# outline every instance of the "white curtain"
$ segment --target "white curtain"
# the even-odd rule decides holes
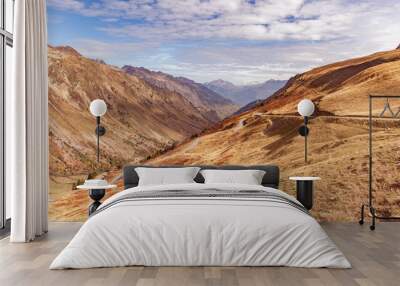
[[[14,50],[13,96],[7,99],[6,124],[6,186],[11,189],[11,231],[10,242],[26,242],[30,241],[46,232],[48,228],[48,105],[47,38],[46,7],[46,0],[15,0]]]

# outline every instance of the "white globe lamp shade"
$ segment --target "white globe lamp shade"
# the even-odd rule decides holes
[[[315,109],[315,107],[312,101],[308,99],[302,99],[298,104],[298,113],[304,117],[306,117],[310,116],[314,113]]]
[[[106,113],[107,109],[107,106],[104,100],[98,99],[96,99],[92,101],[90,105],[90,111],[92,115],[98,117],[102,116]]]

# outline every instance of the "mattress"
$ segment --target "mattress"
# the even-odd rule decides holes
[[[110,267],[141,265],[148,266],[276,266],[311,267],[350,268],[350,264],[343,254],[316,221],[301,204],[292,197],[276,189],[260,186],[232,184],[193,184],[164,185],[136,187],[125,190],[107,199],[99,208],[84,224],[72,240],[51,264],[50,269]]]

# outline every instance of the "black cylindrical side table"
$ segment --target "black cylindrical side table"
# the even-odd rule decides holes
[[[291,177],[288,179],[296,181],[296,197],[299,202],[303,204],[303,205],[306,209],[311,210],[313,206],[313,182],[317,180],[320,180],[320,177]]]

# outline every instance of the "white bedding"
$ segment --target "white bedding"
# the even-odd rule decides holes
[[[157,198],[134,201],[125,201],[111,206],[88,219],[68,245],[51,264],[50,269],[106,267],[134,265],[157,266],[278,266],[351,268],[350,264],[341,252],[330,239],[318,223],[309,215],[290,205],[253,198],[199,198]],[[166,190],[202,190],[207,187],[231,190],[263,190],[283,195],[295,201],[295,199],[278,190],[255,185],[203,184],[181,184],[162,186],[147,186],[132,188],[119,193],[105,201],[100,208],[131,192]]]

